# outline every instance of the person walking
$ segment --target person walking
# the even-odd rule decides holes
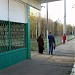
[[[62,40],[63,44],[65,44],[66,38],[66,34],[64,33],[63,37],[62,35]]]
[[[49,55],[51,53],[52,56],[53,54],[53,48],[55,48],[56,44],[55,45],[55,40],[54,36],[50,31],[48,36],[49,42]]]
[[[37,39],[39,51],[40,54],[43,54],[44,46],[44,41],[41,33],[40,35]]]

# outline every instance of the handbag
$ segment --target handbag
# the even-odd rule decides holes
[[[56,46],[55,42],[53,45],[54,51],[56,47]]]

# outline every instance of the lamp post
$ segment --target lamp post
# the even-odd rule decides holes
[[[46,3],[46,15],[47,19],[46,31],[47,43],[47,52],[49,48],[48,39],[48,3]],[[44,6],[40,6],[43,7],[45,8]]]
[[[74,31],[74,24],[72,27],[72,35],[75,34]],[[75,8],[75,4],[73,4],[72,8]]]
[[[63,35],[65,33],[66,35],[66,0],[64,0],[64,22],[63,31]]]
[[[75,6],[75,4],[73,4],[72,8],[74,8]]]
[[[48,3],[46,3],[46,7],[47,13],[46,11],[47,15],[47,27],[46,25],[47,33],[47,51],[49,49],[48,38]]]

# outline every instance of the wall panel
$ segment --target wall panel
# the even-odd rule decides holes
[[[8,0],[0,0],[0,20],[8,20]]]
[[[26,23],[27,21],[25,17],[27,17],[27,13],[25,13],[26,9],[26,8],[25,4],[19,2],[14,0],[10,0],[9,3],[9,20],[12,21],[17,22]]]

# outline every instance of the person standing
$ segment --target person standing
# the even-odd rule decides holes
[[[65,44],[66,38],[65,32],[63,36],[62,35],[62,40],[63,44]]]
[[[55,41],[54,34],[53,36],[51,32],[50,31],[48,36],[49,42],[49,55],[51,53],[52,56],[53,54],[53,48],[54,48],[56,44],[55,45]]]
[[[40,54],[43,54],[44,46],[44,41],[41,33],[40,35],[37,39],[39,51]]]

